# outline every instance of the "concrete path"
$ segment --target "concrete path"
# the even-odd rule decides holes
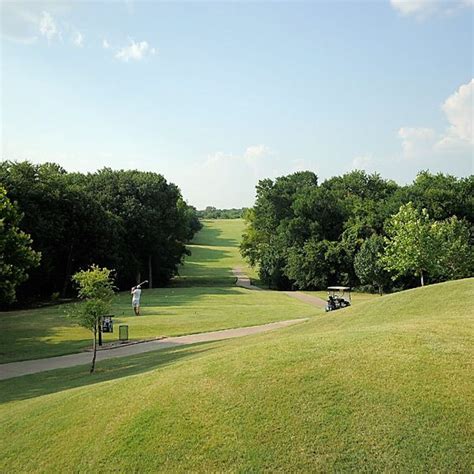
[[[321,308],[325,308],[327,304],[325,300],[315,296],[308,295],[304,293],[296,291],[286,291],[282,293],[299,300],[308,304]],[[250,279],[246,274],[244,270],[240,267],[235,267],[232,271],[237,278],[236,285],[248,289],[255,290],[259,290],[263,291],[263,289],[256,286],[252,285]]]
[[[216,341],[256,334],[272,330],[286,327],[307,321],[307,318],[275,322],[263,325],[224,330],[176,337],[171,337],[108,350],[104,350],[97,352],[97,362],[107,359],[129,356],[167,348],[198,343]],[[76,366],[90,364],[92,356],[91,352],[85,352],[81,353],[50,358],[17,362],[9,363],[0,365],[0,380],[51,370]]]
[[[262,291],[262,289],[256,286],[252,285],[250,279],[246,274],[244,270],[240,267],[236,267],[232,269],[233,274],[237,277],[236,285],[247,289]]]
[[[327,304],[328,303],[324,300],[316,296],[309,295],[298,291],[285,291],[284,293],[289,296],[297,299],[301,301],[312,305],[321,308],[325,308]]]

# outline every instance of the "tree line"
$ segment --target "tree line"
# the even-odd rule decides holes
[[[16,299],[29,300],[65,296],[71,292],[71,275],[93,264],[114,269],[116,286],[126,288],[144,276],[155,286],[163,285],[176,275],[187,251],[185,245],[201,227],[195,208],[185,202],[178,187],[159,174],[149,172],[114,170],[106,168],[94,173],[69,173],[55,163],[38,164],[26,162],[1,161],[0,166],[0,265],[0,301],[3,305],[11,303]]]
[[[341,284],[376,291],[392,291],[430,282],[474,276],[473,239],[474,207],[474,176],[458,178],[449,175],[421,172],[411,185],[401,186],[376,174],[368,174],[362,171],[355,171],[320,182],[313,172],[299,172],[273,180],[265,179],[258,182],[256,204],[245,214],[246,228],[241,245],[241,253],[253,265],[258,267],[261,281],[273,289],[324,289],[330,285]]]
[[[243,217],[246,210],[246,208],[219,209],[212,206],[208,206],[203,210],[197,210],[197,216],[201,219],[238,219]]]

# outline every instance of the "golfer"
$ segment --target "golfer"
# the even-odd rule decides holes
[[[132,287],[131,291],[132,297],[132,305],[135,315],[138,316],[140,315],[140,306],[141,286],[139,285],[135,287]]]

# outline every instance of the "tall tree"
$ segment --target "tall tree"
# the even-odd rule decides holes
[[[374,234],[364,241],[359,251],[354,258],[354,267],[358,278],[363,285],[369,285],[377,290],[381,296],[384,287],[390,282],[390,275],[385,269],[381,259],[384,247],[384,242],[383,237]]]
[[[420,278],[421,286],[424,286],[426,274],[436,275],[439,270],[440,250],[437,226],[432,222],[426,209],[419,210],[414,207],[413,202],[401,206],[399,212],[388,221],[386,227],[387,236],[385,240],[385,254],[382,258],[385,268],[389,271],[395,272],[395,277],[411,272]]]
[[[439,276],[441,280],[456,279],[470,277],[474,275],[474,248],[472,240],[473,237],[469,225],[464,221],[460,220],[455,216],[453,216],[438,224],[438,233],[440,241],[439,246],[441,250],[440,255]]]
[[[31,248],[32,241],[29,235],[19,229],[19,225],[22,216],[18,211],[15,205],[11,203],[4,188],[0,186],[0,305],[5,305],[10,304],[16,300],[16,287],[28,279],[28,271],[33,268],[39,265],[41,255]]]

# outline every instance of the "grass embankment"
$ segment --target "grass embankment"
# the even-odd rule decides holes
[[[441,284],[382,297],[328,315],[323,313],[302,325],[248,338],[151,353],[101,363],[97,375],[88,377],[86,367],[34,375],[0,383],[0,420],[4,441],[0,448],[0,472],[32,471],[67,472],[88,471],[276,471],[419,471],[470,472],[473,464],[472,440],[474,333],[472,310],[474,279]]]
[[[174,282],[172,287],[149,290],[145,289],[142,295],[142,316],[134,318],[129,294],[124,292],[117,295],[112,313],[116,315],[115,325],[128,324],[131,339],[142,339],[160,336],[172,336],[230,328],[264,324],[268,322],[312,316],[319,313],[317,309],[278,293],[254,292],[235,287],[231,270],[236,266],[246,267],[237,250],[243,228],[243,220],[216,220],[204,222],[204,227],[190,247],[192,254],[181,269],[181,277]],[[77,352],[91,345],[90,332],[73,324],[65,315],[66,308],[62,305],[32,310],[0,313],[0,362],[42,358]],[[118,330],[111,334],[104,334],[104,341],[117,340]]]

